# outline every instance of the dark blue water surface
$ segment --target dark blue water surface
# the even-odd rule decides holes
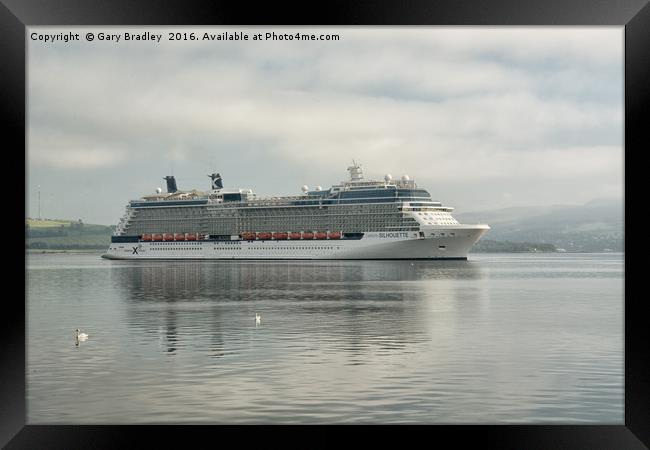
[[[472,254],[469,261],[444,261],[148,262],[107,261],[94,254],[29,254],[27,273],[27,394],[28,424],[233,423],[593,423],[624,424],[623,254]],[[72,333],[77,327],[90,336],[86,342],[76,342]],[[255,322],[256,312],[262,316],[260,325]]]

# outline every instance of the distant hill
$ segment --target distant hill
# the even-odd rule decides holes
[[[508,253],[531,252],[558,252],[557,248],[551,244],[524,242],[497,241],[486,239],[481,239],[472,247],[471,252],[476,253]]]
[[[518,243],[532,243],[548,244],[570,252],[624,251],[624,213],[622,201],[611,199],[597,199],[582,205],[557,205],[542,207],[520,207],[454,214],[461,223],[488,223],[492,228],[484,238],[495,241],[508,241]]]
[[[69,250],[78,249],[106,249],[110,243],[110,237],[113,232],[113,227],[93,224],[86,224],[80,221],[52,219],[39,220],[33,219],[26,219],[25,228],[26,248],[31,249]]]

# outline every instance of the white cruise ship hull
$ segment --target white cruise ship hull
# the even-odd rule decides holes
[[[422,227],[422,232],[366,232],[361,239],[287,240],[262,240],[246,241],[234,236],[232,240],[225,240],[113,243],[102,257],[109,259],[142,260],[159,259],[204,259],[279,260],[322,259],[347,260],[418,259],[466,259],[471,247],[491,228],[487,225],[457,225],[443,228],[439,227]]]

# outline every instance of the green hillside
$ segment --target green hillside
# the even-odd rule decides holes
[[[113,232],[113,227],[93,224],[86,224],[80,221],[62,220],[57,219],[49,220],[39,220],[27,218],[25,227],[26,249],[32,249],[55,250],[73,250],[92,249],[94,250],[105,249],[110,245],[110,238]]]
[[[62,225],[68,226],[73,222],[69,220],[47,219],[35,219],[27,218],[26,221],[26,225],[34,229],[59,227]]]

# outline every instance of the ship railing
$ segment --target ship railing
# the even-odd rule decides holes
[[[127,205],[125,214],[124,215],[120,220],[116,227],[114,234],[115,235],[121,235],[125,230],[127,225],[129,224],[132,217],[134,213],[134,210],[128,205]]]
[[[288,204],[290,201],[295,200],[303,199],[305,197],[297,196],[290,197],[274,198],[262,199],[258,199],[246,202],[249,206],[260,206],[273,205]]]

